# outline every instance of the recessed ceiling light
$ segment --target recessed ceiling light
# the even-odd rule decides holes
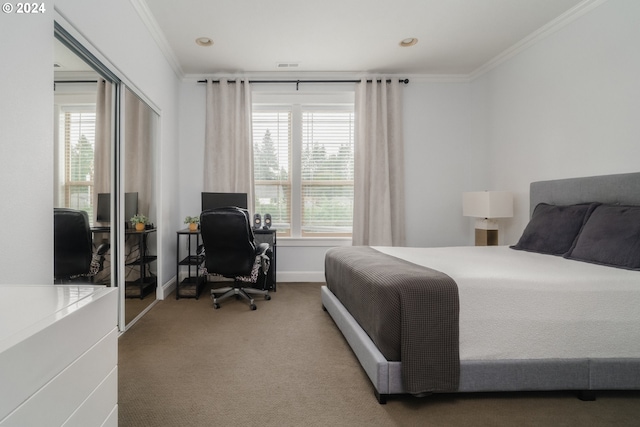
[[[403,39],[400,43],[400,46],[405,47],[407,47],[415,45],[418,41],[418,39],[416,38],[405,38],[407,39]]]
[[[277,69],[278,68],[295,68],[299,67],[300,64],[296,62],[280,62],[276,64]]]
[[[213,40],[207,37],[201,37],[196,39],[196,43],[197,45],[205,47],[213,45]]]

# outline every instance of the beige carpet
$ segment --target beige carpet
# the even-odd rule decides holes
[[[631,426],[640,424],[640,392],[601,393],[595,402],[582,402],[572,393],[499,393],[438,395],[420,399],[409,396],[390,398],[386,405],[378,404],[368,379],[330,317],[321,307],[319,284],[297,284],[281,283],[270,301],[257,298],[257,311],[250,311],[246,303],[232,299],[224,302],[219,310],[213,310],[206,289],[199,300],[170,298],[160,302],[119,339],[119,426],[488,426]]]

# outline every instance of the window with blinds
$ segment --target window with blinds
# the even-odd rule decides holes
[[[319,106],[291,105],[254,108],[253,117],[255,201],[256,213],[271,213],[273,225],[280,235],[296,237],[328,237],[351,236],[353,208],[354,118],[353,106]]]
[[[353,203],[354,129],[354,116],[352,111],[302,110],[301,204],[302,212],[301,221],[301,236],[350,236],[352,229]]]
[[[291,123],[292,115],[290,109],[276,109],[274,110],[254,111],[252,116],[253,126],[254,161],[255,207],[255,212],[263,214],[269,213],[272,218],[272,225],[281,234],[291,236],[291,170]]]
[[[93,218],[93,188],[94,166],[95,131],[96,116],[95,110],[64,108],[61,114],[61,126],[64,136],[65,157],[64,180],[64,203],[65,207],[87,211],[89,218]]]

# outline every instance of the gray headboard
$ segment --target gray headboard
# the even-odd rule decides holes
[[[566,205],[589,202],[600,202],[610,204],[633,205],[640,205],[640,172],[620,174],[586,177],[534,182],[530,184],[530,215],[539,203],[545,203],[559,205]]]

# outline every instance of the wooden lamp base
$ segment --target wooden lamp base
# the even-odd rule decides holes
[[[498,245],[498,229],[487,230],[489,229],[481,229],[475,228],[475,246],[493,246]]]

